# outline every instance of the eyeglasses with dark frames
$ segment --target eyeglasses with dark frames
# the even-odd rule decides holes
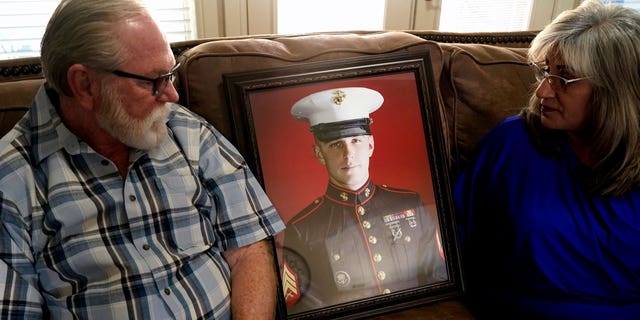
[[[551,88],[556,92],[564,92],[567,88],[568,85],[574,83],[578,81],[589,79],[589,77],[582,77],[570,79],[555,75],[549,74],[549,66],[540,64],[533,62],[529,62],[534,72],[535,77],[539,81],[546,79]]]
[[[159,91],[164,89],[169,82],[172,81],[175,74],[181,63],[177,63],[170,71],[171,72],[161,75],[156,78],[150,78],[143,76],[126,72],[119,70],[115,70],[111,72],[120,77],[130,78],[140,80],[147,81],[153,84],[152,89],[152,95],[155,96],[159,93]]]

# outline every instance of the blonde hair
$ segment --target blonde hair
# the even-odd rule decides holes
[[[640,12],[612,4],[605,4],[598,0],[586,0],[577,8],[563,12],[550,24],[541,31],[532,42],[528,53],[530,61],[538,62],[556,54],[562,57],[569,72],[577,77],[587,77],[595,89],[592,99],[592,114],[587,124],[588,138],[592,148],[591,155],[594,162],[588,175],[585,180],[587,189],[595,194],[606,195],[621,195],[629,191],[632,187],[640,185],[640,45]],[[554,134],[542,126],[540,120],[540,100],[533,95],[529,104],[521,114],[540,146],[553,144],[550,139]]]
[[[41,44],[41,58],[44,76],[48,84],[54,88],[59,94],[71,95],[67,81],[67,71],[70,66],[77,63],[96,69],[113,70],[118,68],[127,59],[127,53],[120,39],[114,35],[118,25],[128,19],[142,15],[150,15],[142,3],[136,0],[109,0],[105,1],[87,0],[62,0],[54,12],[47,25]]]

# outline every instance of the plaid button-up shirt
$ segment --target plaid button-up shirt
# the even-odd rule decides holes
[[[284,225],[271,203],[235,148],[210,125],[181,106],[173,105],[167,124],[169,135],[161,145],[149,151],[133,151],[126,179],[120,176],[115,165],[70,132],[62,122],[43,86],[29,111],[7,136],[0,141],[0,318],[40,318],[161,319],[230,318],[230,270],[220,252],[252,243],[284,230]]]

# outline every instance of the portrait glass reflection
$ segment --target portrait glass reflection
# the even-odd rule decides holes
[[[441,186],[433,176],[442,174],[433,168],[434,158],[430,152],[436,139],[430,137],[425,110],[425,92],[424,83],[416,79],[417,73],[411,70],[404,72],[385,72],[345,78],[339,76],[329,81],[294,82],[295,84],[256,89],[235,77],[236,84],[246,90],[241,103],[246,112],[236,114],[248,128],[252,149],[246,148],[246,153],[255,155],[256,169],[270,198],[287,225],[287,229],[277,237],[277,251],[284,299],[289,316],[312,314],[317,311],[388,297],[407,296],[418,288],[437,287],[441,284],[451,284],[451,271],[446,258],[451,252],[451,232],[441,228],[443,218]],[[443,231],[447,236],[443,244]]]

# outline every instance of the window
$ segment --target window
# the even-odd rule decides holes
[[[160,28],[166,35],[169,42],[189,40],[197,38],[195,23],[195,17],[194,4],[193,0],[144,0],[147,4],[153,17],[157,21]]]
[[[385,0],[324,0],[320,1],[308,0],[277,0],[277,33],[285,34],[311,32],[330,31],[365,30],[382,30],[385,10]]]
[[[443,31],[458,32],[471,32],[480,30],[485,31],[510,31],[527,30],[529,25],[529,19],[531,10],[532,0],[496,0],[488,1],[466,0],[447,0],[442,2],[439,30]]]
[[[612,3],[617,3],[623,6],[631,8],[638,10],[640,10],[640,0],[611,0]]]
[[[40,42],[49,19],[60,0],[0,0],[0,59],[8,59],[35,56],[39,56]],[[170,42],[188,40],[196,38],[194,21],[193,0],[145,0],[152,14]]]
[[[44,28],[51,14],[57,5],[58,0],[40,1],[19,0],[15,1],[7,1],[0,1],[0,59],[5,59],[39,55],[40,40],[44,32]]]

